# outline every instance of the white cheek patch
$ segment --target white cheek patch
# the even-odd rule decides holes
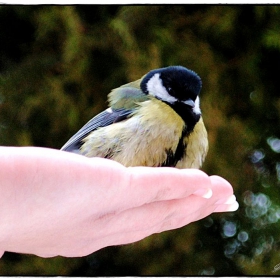
[[[162,100],[172,104],[176,102],[177,100],[177,99],[169,94],[165,88],[162,83],[162,80],[160,79],[160,75],[161,74],[157,73],[148,81],[147,86],[148,93]]]
[[[201,114],[200,105],[200,100],[198,96],[197,97],[195,101],[195,106],[193,108],[193,112],[197,114]]]
[[[161,78],[159,73],[157,73],[148,81],[147,86],[148,93],[158,98],[171,104],[173,104],[177,101],[179,101],[177,99],[169,94],[164,86],[163,86]],[[194,107],[192,109],[194,113],[198,115],[201,114],[200,105],[200,101],[199,97],[197,97],[194,103]]]

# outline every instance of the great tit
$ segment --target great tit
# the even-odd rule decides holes
[[[94,117],[79,130],[60,150],[78,153],[90,157],[99,157],[108,158],[119,162],[125,166],[141,166],[160,167],[164,166],[180,168],[200,168],[208,151],[208,138],[201,114],[199,96],[202,85],[200,77],[193,71],[181,66],[171,66],[164,68],[156,69],[149,72],[140,79],[112,90],[108,97],[110,107]]]

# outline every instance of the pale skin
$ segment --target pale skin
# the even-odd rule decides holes
[[[101,158],[88,158],[75,154],[52,149],[29,147],[0,147],[0,256],[6,251],[38,255],[42,257],[51,257],[55,256],[76,257],[84,256],[107,246],[126,244],[138,241],[152,234],[178,228],[203,218],[215,212],[235,211],[238,207],[231,184],[219,176],[209,176],[200,170],[188,169],[137,167],[127,168],[114,161]]]

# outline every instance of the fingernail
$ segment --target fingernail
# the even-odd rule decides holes
[[[204,189],[200,189],[194,192],[193,194],[199,196],[203,197],[204,198],[211,198],[212,194],[212,190],[209,188],[205,189],[204,187]]]
[[[216,205],[225,204],[233,204],[236,200],[236,199],[235,195],[231,195],[230,197],[224,198],[223,198],[219,200],[215,203]]]
[[[213,212],[231,212],[236,211],[239,207],[239,205],[237,201],[236,200],[233,204],[227,205],[223,204],[225,205],[221,205],[217,206]]]

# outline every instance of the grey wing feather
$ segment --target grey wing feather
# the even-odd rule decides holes
[[[134,110],[124,109],[112,109],[110,108],[100,113],[94,117],[89,121],[74,135],[67,141],[61,149],[62,150],[64,151],[75,152],[79,153],[79,150],[83,143],[82,140],[90,133],[100,127],[104,127],[109,125],[123,120],[129,117],[129,116],[133,111]]]

